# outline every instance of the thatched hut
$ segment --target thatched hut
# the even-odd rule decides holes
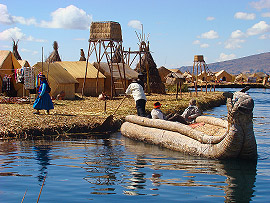
[[[23,67],[31,67],[28,61],[26,60],[18,60],[18,61],[22,68]]]
[[[183,74],[184,77],[186,82],[191,82],[192,80],[192,75],[189,71],[185,71]]]
[[[105,79],[106,77],[100,72],[99,71],[98,78],[98,92],[96,92],[97,82],[97,69],[90,63],[88,63],[87,70],[86,81],[85,79],[84,94],[86,96],[96,96],[102,92],[104,92],[105,86]],[[68,71],[68,73],[72,75],[78,82],[75,87],[75,92],[78,93],[82,93],[82,90],[84,82],[86,66],[86,61],[64,61],[60,62],[55,62],[55,64],[57,64],[64,68],[64,69]]]
[[[179,69],[175,68],[176,69],[169,69],[171,72],[183,74]]]
[[[104,90],[107,94],[111,92],[111,74],[110,69],[108,63],[104,62],[101,62],[99,71],[106,77],[105,82],[105,88]],[[113,77],[115,82],[120,82],[121,82],[121,77],[122,77],[123,79],[124,75],[123,68],[123,64],[121,63],[113,63]],[[125,74],[127,82],[126,86],[131,83],[132,79],[134,79],[138,78],[138,73],[129,67],[130,66],[126,64],[124,65],[125,69]],[[125,91],[125,89],[120,89],[122,87],[121,83],[120,83],[116,85],[116,88],[119,88],[118,91],[117,93],[119,94],[123,94]],[[98,63],[94,61],[93,65],[97,70],[99,67]],[[118,71],[118,66],[119,68],[119,69]],[[119,74],[119,70],[120,72]]]
[[[248,75],[243,73],[239,73],[241,74],[238,74],[235,78],[234,82],[239,83],[247,82],[248,80]]]
[[[7,95],[10,96],[19,96],[19,97],[23,96],[23,84],[21,83],[16,83],[15,80],[15,69],[20,69],[21,67],[21,66],[11,51],[4,50],[0,50],[0,91],[1,93],[6,90],[3,89],[3,80],[5,76],[10,76],[11,80],[10,87],[11,88]]]
[[[51,93],[50,93],[54,98],[58,97],[56,96],[62,92],[66,93],[65,94],[65,99],[74,99],[75,97],[75,86],[78,82],[70,73],[59,64],[57,63],[50,63],[44,62],[43,65],[43,73],[42,70],[42,62],[39,62],[33,66],[35,75],[38,75],[41,71],[47,78],[51,88]]]
[[[256,82],[258,83],[262,83],[265,79],[266,78],[268,78],[268,75],[266,73],[260,72],[256,72],[258,73],[254,73],[249,76],[252,77],[256,78]]]
[[[159,69],[158,67],[158,72],[160,76],[162,82],[165,83],[166,81],[166,77],[170,72],[171,74],[171,71],[163,66],[162,65]]]
[[[215,75],[217,81],[230,82],[232,82],[233,77],[231,77],[233,76],[224,70],[220,70],[222,71],[217,72]]]
[[[136,66],[135,71],[140,72],[144,75],[144,81],[146,85],[147,83],[147,68],[149,71],[149,77],[148,75],[149,83],[149,93],[156,93],[165,94],[165,85],[162,83],[161,78],[158,71],[157,66],[150,52],[146,52],[141,59],[141,60]],[[148,87],[146,87],[147,92],[148,91]]]
[[[198,79],[202,81],[210,81],[215,80],[215,75],[213,73],[209,72],[206,72],[205,71],[201,72],[198,76]]]
[[[61,60],[60,56],[58,52],[58,47],[59,49],[57,41],[54,41],[53,46],[54,51],[53,49],[53,51],[46,60],[46,62],[50,62],[61,61]]]

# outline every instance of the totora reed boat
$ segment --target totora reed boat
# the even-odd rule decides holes
[[[151,119],[134,115],[130,115],[126,116],[125,121],[121,127],[121,133],[125,136],[132,139],[142,141],[151,144],[157,145],[192,155],[216,159],[238,158],[245,159],[257,159],[257,146],[253,128],[253,115],[254,101],[247,93],[239,91],[241,92],[227,93],[228,121],[209,116],[198,116],[195,123],[190,125],[186,125],[176,122],[157,119]]]

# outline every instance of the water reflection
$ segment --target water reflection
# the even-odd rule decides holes
[[[154,186],[164,185],[177,186],[200,187],[211,187],[223,190],[225,194],[224,196],[225,202],[249,202],[253,196],[256,178],[257,166],[257,161],[253,162],[250,162],[242,160],[211,160],[198,157],[195,157],[176,152],[166,149],[160,148],[157,146],[146,144],[128,139],[129,138],[123,138],[123,144],[127,152],[135,154],[143,158],[144,165],[154,170],[159,174],[158,171],[165,170],[178,170],[183,172],[182,177],[166,178],[162,176],[150,178]],[[210,179],[211,176],[216,176],[223,177],[223,181],[217,181],[217,178]],[[201,175],[202,177],[205,173],[210,180],[203,181]],[[157,190],[159,188],[153,188]]]
[[[88,148],[84,163],[88,166],[83,168],[89,173],[84,179],[91,184],[102,186],[111,186],[105,188],[94,188],[95,192],[92,192],[92,194],[115,194],[113,191],[116,189],[112,186],[116,184],[120,180],[116,177],[117,173],[117,170],[120,166],[120,158],[123,153],[119,147],[109,139],[98,139],[95,144]]]
[[[47,173],[47,166],[50,165],[50,161],[51,159],[50,155],[51,145],[44,144],[41,142],[34,144],[33,151],[35,152],[36,156],[36,158],[35,158],[40,166],[39,171],[40,172],[38,176],[37,175],[38,179],[39,182],[43,182],[44,179]]]

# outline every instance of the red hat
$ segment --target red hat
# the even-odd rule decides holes
[[[161,106],[162,105],[158,102],[155,102],[154,104],[154,108],[160,108]]]

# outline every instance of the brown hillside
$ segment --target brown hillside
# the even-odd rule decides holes
[[[266,53],[258,54],[231,60],[220,62],[215,63],[207,64],[209,68],[212,72],[217,72],[221,70],[226,70],[228,73],[233,74],[238,74],[242,72],[247,72],[251,73],[262,72],[269,74],[270,72],[270,51]],[[180,67],[180,71],[184,71],[188,70],[192,71],[192,67],[190,66]]]

